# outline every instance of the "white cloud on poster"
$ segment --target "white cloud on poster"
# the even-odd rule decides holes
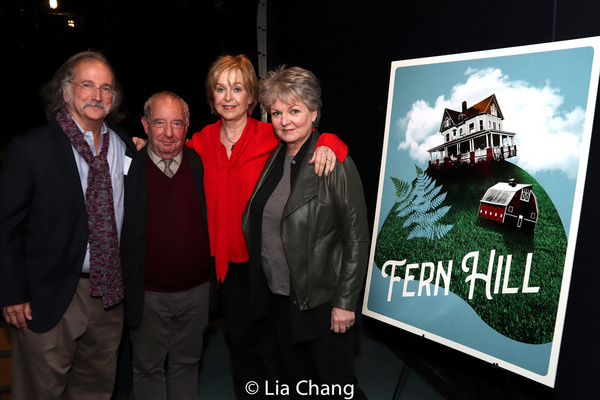
[[[486,69],[468,69],[465,73],[467,80],[453,87],[449,99],[442,95],[438,97],[432,106],[422,99],[414,102],[410,111],[402,118],[397,121],[399,130],[406,133],[398,146],[398,150],[408,150],[411,157],[421,163],[426,163],[429,159],[428,149],[443,143],[439,130],[444,109],[460,110],[463,101],[467,101],[468,107],[495,93],[504,117],[503,130],[516,133],[518,157],[510,159],[531,174],[541,171],[554,170],[564,171],[570,178],[576,177],[585,112],[580,106],[569,110],[564,110],[563,99],[558,88],[552,87],[552,82],[546,82],[543,87],[536,87],[522,80],[512,80],[499,69],[489,68]]]

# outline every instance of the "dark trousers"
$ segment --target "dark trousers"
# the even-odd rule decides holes
[[[306,342],[294,343],[292,339],[292,331],[290,298],[286,296],[273,296],[272,301],[273,313],[284,366],[284,370],[290,390],[290,398],[295,399],[366,399],[364,393],[358,388],[354,365],[354,354],[357,328],[353,328],[342,334],[330,330],[318,338]],[[302,327],[294,327],[294,329],[302,329]]]
[[[282,370],[281,363],[281,356],[278,349],[274,326],[270,317],[259,320],[252,320],[249,304],[249,263],[236,263],[230,262],[226,278],[217,291],[219,298],[219,302],[227,329],[227,337],[230,349],[233,379],[235,392],[238,399],[248,398],[257,399],[264,395],[265,382],[269,380],[276,381],[280,376]]]

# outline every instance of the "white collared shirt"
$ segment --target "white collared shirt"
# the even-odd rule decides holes
[[[164,163],[162,158],[152,151],[151,147],[148,145],[147,151],[150,158],[153,162],[160,170],[164,172]],[[174,159],[169,168],[175,174],[179,168],[183,155],[183,151],[182,151],[171,159]]]
[[[122,139],[103,122],[101,130],[102,139],[103,141],[106,133],[110,134],[110,138],[107,156],[111,178],[113,193],[114,210],[119,240],[120,241],[121,232],[124,214],[124,187],[125,165],[125,156],[126,146]],[[72,148],[80,178],[81,186],[85,197],[87,187],[89,166],[85,160],[72,145]],[[98,154],[95,149],[93,133],[90,131],[84,131],[79,124],[75,121],[80,131],[83,133],[85,141],[89,144],[91,150],[94,155]],[[89,240],[82,269],[82,272],[89,272],[90,268],[89,257]],[[97,148],[101,150],[101,143]]]

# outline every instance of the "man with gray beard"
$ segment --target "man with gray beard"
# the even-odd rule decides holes
[[[131,139],[108,126],[107,121],[118,107],[119,97],[112,69],[101,53],[83,52],[73,56],[62,65],[42,91],[49,124],[30,131],[12,141],[0,174],[0,304],[4,319],[11,324],[13,371],[12,398],[16,400],[45,399],[110,399],[115,379],[116,358],[123,325],[123,282],[118,241],[127,227],[129,212],[134,204],[139,168],[136,149]]]

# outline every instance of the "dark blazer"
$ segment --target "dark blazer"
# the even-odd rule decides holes
[[[61,318],[71,301],[77,286],[86,250],[89,232],[84,197],[71,143],[55,120],[46,125],[32,130],[12,141],[0,173],[0,307],[31,302],[33,320],[28,321],[28,328],[35,332],[45,332],[52,328]],[[139,171],[139,164],[134,145],[130,138],[116,131],[126,144],[126,153],[132,160],[128,173],[125,177],[125,212],[122,235],[126,233],[134,203]]]
[[[129,328],[134,329],[140,325],[143,311],[145,287],[145,268],[146,246],[147,212],[146,160],[148,150],[144,148],[139,154],[140,167],[138,194],[133,214],[131,228],[123,238],[121,251],[125,286],[125,298],[124,302],[125,312],[125,323]],[[188,162],[196,187],[200,201],[202,216],[207,222],[206,203],[203,182],[204,169],[200,157],[191,149],[184,147],[184,154]],[[208,236],[208,229],[206,235]]]

